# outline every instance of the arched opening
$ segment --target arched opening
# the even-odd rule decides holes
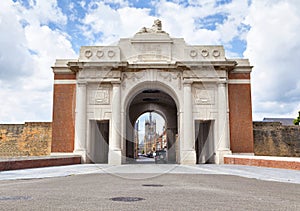
[[[148,163],[152,162],[162,163],[166,163],[167,159],[167,141],[166,134],[165,119],[159,114],[155,112],[149,111],[151,112],[146,112],[139,116],[135,122],[134,135],[134,158],[137,163]],[[162,157],[157,156],[155,160],[156,152],[161,150]]]
[[[140,146],[137,139],[137,120],[144,114],[148,115],[148,121],[142,126],[148,127],[148,131],[144,131],[144,133],[151,133],[148,137],[144,137],[144,151],[144,155],[151,157],[161,150],[165,150],[166,152],[164,156],[166,156],[164,163],[175,163],[177,154],[176,152],[179,148],[178,143],[178,125],[177,106],[173,98],[167,93],[160,89],[144,88],[135,94],[128,106],[126,118],[126,142],[125,146],[126,150],[126,163],[137,163],[139,149],[141,154],[143,154],[139,147]],[[153,115],[161,116],[164,121],[164,127],[154,131],[153,127],[155,121],[155,126],[157,122],[153,119]],[[160,138],[165,138],[165,143],[161,140],[157,140]],[[162,134],[156,134],[160,130]],[[163,125],[160,122],[160,127]]]

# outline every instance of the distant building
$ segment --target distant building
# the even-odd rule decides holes
[[[295,119],[291,118],[265,118],[264,117],[263,122],[279,122],[283,125],[294,125],[293,120]]]
[[[156,132],[156,122],[155,118],[153,121],[151,112],[150,111],[149,120],[146,120],[145,125],[145,132],[144,145],[144,149],[145,153],[148,153],[154,151],[155,149],[157,137],[158,136]]]
[[[165,126],[161,135],[159,135],[158,139],[157,137],[156,146],[156,150],[160,150],[165,148],[166,147],[167,149],[167,138]]]

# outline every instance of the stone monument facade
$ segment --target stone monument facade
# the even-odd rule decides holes
[[[168,160],[173,163],[185,164],[208,163],[223,163],[223,156],[232,153],[253,153],[253,137],[250,75],[252,68],[247,59],[226,59],[223,46],[195,45],[189,45],[181,38],[171,38],[168,33],[162,31],[161,21],[156,20],[151,28],[144,27],[131,38],[122,38],[115,46],[81,46],[79,58],[75,59],[57,59],[53,67],[54,83],[52,152],[70,152],[81,155],[84,162],[119,164],[126,163],[134,157],[134,125],[139,116],[146,112],[155,112],[159,114],[165,119],[168,148]]]

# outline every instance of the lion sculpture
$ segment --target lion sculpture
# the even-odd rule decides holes
[[[144,27],[137,33],[164,33],[166,32],[162,31],[162,24],[160,20],[158,19],[157,18],[154,22],[154,23],[151,28],[148,28]]]

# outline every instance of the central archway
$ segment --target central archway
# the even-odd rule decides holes
[[[137,147],[136,141],[134,137],[135,129],[135,123],[138,118],[143,114],[147,112],[154,112],[162,116],[165,121],[165,130],[167,142],[167,163],[176,163],[178,159],[179,154],[178,131],[178,125],[179,121],[178,114],[178,107],[176,102],[172,96],[171,98],[171,91],[164,87],[160,86],[155,86],[152,82],[151,86],[144,84],[138,89],[136,91],[131,97],[128,101],[126,112],[126,131],[125,142],[123,146],[126,149],[124,154],[122,154],[126,156],[126,163],[135,163]]]

